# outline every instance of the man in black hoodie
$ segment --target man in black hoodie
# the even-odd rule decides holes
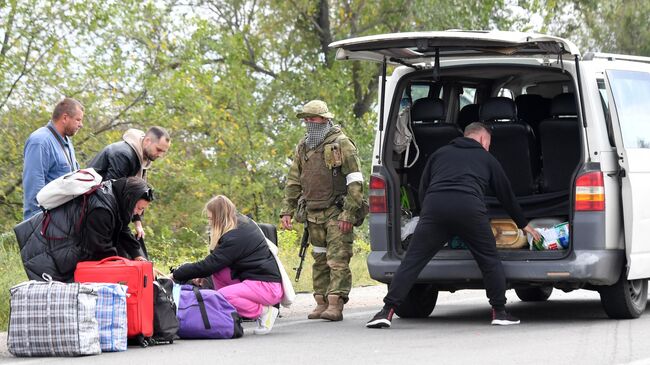
[[[429,160],[423,174],[423,182],[420,189],[426,189],[420,218],[405,256],[393,278],[388,292],[384,299],[385,306],[365,325],[370,328],[390,327],[394,309],[400,305],[408,294],[422,269],[452,236],[458,236],[467,244],[483,275],[484,283],[489,301],[492,307],[492,324],[497,325],[519,324],[519,320],[505,311],[506,296],[505,298],[506,282],[504,271],[497,252],[495,239],[492,233],[489,219],[484,201],[485,192],[488,187],[492,189],[501,203],[517,225],[538,240],[540,234],[529,226],[513,193],[508,179],[498,161],[488,152],[491,139],[490,131],[483,123],[472,123],[466,127],[464,137],[456,138],[448,145],[435,152]]]

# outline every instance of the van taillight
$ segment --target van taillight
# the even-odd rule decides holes
[[[576,182],[575,207],[575,211],[603,211],[605,207],[605,199],[603,177],[602,172],[589,172],[578,177]]]
[[[369,209],[371,213],[387,213],[386,194],[386,185],[385,180],[378,176],[370,176],[369,193]]]

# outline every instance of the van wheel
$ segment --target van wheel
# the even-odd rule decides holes
[[[522,302],[542,302],[547,300],[550,296],[553,290],[553,287],[548,286],[544,287],[533,287],[529,288],[515,289],[516,294]]]
[[[613,319],[630,319],[637,318],[642,314],[646,307],[647,301],[648,281],[644,279],[634,280],[626,280],[624,271],[616,284],[601,288],[599,292],[601,299],[601,303],[607,315]]]
[[[438,291],[433,289],[432,284],[415,284],[410,291],[407,297],[402,304],[395,309],[395,314],[402,318],[426,318],[431,314],[436,304],[438,295]]]

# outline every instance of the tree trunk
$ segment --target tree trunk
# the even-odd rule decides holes
[[[333,61],[333,57],[332,53],[329,48],[329,44],[332,43],[332,35],[330,26],[329,11],[330,5],[328,0],[320,0],[319,3],[318,11],[315,17],[315,20],[318,26],[319,42],[320,42],[321,50],[324,56],[325,62],[327,68],[331,68]]]

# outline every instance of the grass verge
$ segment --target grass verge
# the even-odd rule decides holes
[[[0,233],[0,331],[6,331],[8,325],[10,310],[10,300],[9,289],[16,284],[27,280],[25,272],[23,268],[17,243],[13,232]]]

